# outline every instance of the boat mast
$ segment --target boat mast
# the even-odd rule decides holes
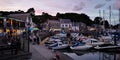
[[[99,10],[99,17],[101,17],[101,10]]]
[[[109,31],[110,33],[111,27],[111,6],[109,6],[109,19],[110,23],[109,24],[109,29],[110,27]]]
[[[120,31],[120,7],[119,10],[119,28],[118,28]]]
[[[105,11],[103,9],[103,27],[104,27],[103,31],[105,31],[105,16],[104,18],[105,14],[104,15]]]

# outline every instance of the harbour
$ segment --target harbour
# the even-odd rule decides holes
[[[35,0],[37,1],[29,0],[22,0],[18,2],[17,0],[10,1],[6,0],[4,2],[4,0],[0,2],[1,3],[0,8],[0,60],[120,60],[120,0],[74,0],[76,1],[70,0],[50,0],[52,1],[46,0]]]

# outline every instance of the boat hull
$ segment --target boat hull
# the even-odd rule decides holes
[[[87,50],[93,47],[90,45],[85,45],[83,46],[82,46],[70,47],[72,50]]]
[[[60,46],[52,47],[52,49],[56,50],[65,49],[69,47],[68,45],[62,45]]]

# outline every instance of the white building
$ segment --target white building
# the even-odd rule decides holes
[[[72,23],[70,19],[60,19],[60,27],[62,28],[71,30],[72,26]]]
[[[73,22],[72,26],[72,30],[75,31],[79,31],[80,25],[80,23],[78,22]]]

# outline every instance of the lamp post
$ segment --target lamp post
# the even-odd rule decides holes
[[[4,22],[4,32],[3,33],[5,37],[6,34],[6,18],[3,18]]]
[[[29,45],[30,44],[29,41],[29,35],[30,31],[29,31],[31,24],[27,22],[27,33],[25,34],[27,34],[28,46],[28,53],[30,51],[29,48],[30,48]]]

